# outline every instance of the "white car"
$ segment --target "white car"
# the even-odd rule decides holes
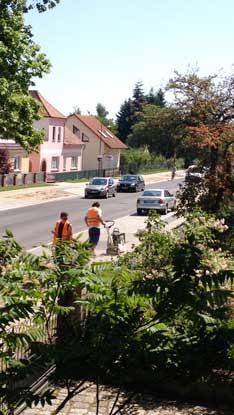
[[[167,213],[169,209],[174,210],[176,207],[176,200],[175,196],[171,194],[168,190],[164,189],[148,189],[143,192],[143,193],[137,200],[137,213],[140,214],[144,211],[155,210],[159,211],[160,213],[167,214]]]
[[[209,170],[207,167],[203,167],[195,165],[190,165],[186,171],[185,178],[186,181],[189,182],[200,183],[205,176]]]

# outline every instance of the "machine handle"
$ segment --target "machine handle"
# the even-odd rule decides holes
[[[110,220],[105,220],[105,227],[108,228],[112,228],[110,227],[114,226],[115,222],[116,221]]]

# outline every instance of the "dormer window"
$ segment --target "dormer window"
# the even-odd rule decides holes
[[[89,142],[89,138],[86,134],[82,133],[82,142]]]
[[[78,137],[80,138],[80,129],[74,125],[73,126],[73,134],[74,134]]]

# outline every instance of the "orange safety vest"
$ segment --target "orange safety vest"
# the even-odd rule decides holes
[[[94,207],[90,207],[92,208],[89,208],[86,216],[87,220],[87,222],[88,226],[93,227],[100,227],[101,223],[100,218],[99,220],[99,215],[96,208]]]
[[[71,225],[69,221],[67,220],[66,220],[63,227],[62,234],[62,240],[70,240],[71,238]],[[54,239],[56,240],[58,238],[59,226],[62,221],[60,220],[59,219],[56,223],[54,231]]]

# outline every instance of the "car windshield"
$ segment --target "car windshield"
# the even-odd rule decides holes
[[[98,179],[93,179],[90,184],[95,185],[106,185],[107,183],[107,179],[106,179],[96,178]]]
[[[157,197],[161,197],[162,193],[160,190],[146,190],[145,192],[144,190],[143,196],[150,196]]]
[[[136,180],[136,176],[127,175],[122,177],[124,178],[121,180],[128,181],[135,181]]]

